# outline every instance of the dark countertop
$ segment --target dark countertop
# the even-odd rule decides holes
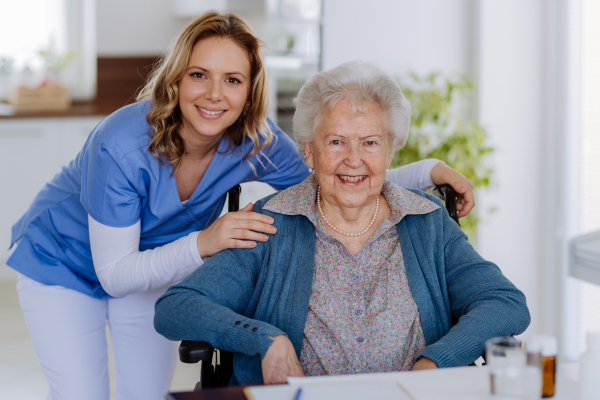
[[[0,120],[21,119],[39,118],[70,117],[106,116],[126,105],[132,103],[132,101],[114,98],[92,100],[90,101],[73,101],[71,108],[64,111],[49,111],[27,112],[20,112],[9,115],[0,115]]]

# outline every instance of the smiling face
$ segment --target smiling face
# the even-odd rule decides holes
[[[391,141],[385,125],[384,114],[378,105],[369,103],[363,105],[364,112],[353,112],[349,102],[344,101],[322,114],[316,132],[314,142],[305,145],[308,164],[314,169],[316,178],[320,186],[323,199],[338,207],[345,208],[363,207],[375,201],[381,191],[392,156]]]
[[[227,128],[237,120],[248,100],[251,78],[250,74],[251,68],[246,51],[231,40],[222,38],[208,38],[195,43],[190,57],[187,69],[178,84],[179,92],[179,105],[182,115],[183,128],[181,133],[185,140],[191,134],[199,139],[219,140]]]

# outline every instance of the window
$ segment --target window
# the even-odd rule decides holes
[[[600,112],[600,34],[600,3],[596,0],[571,0],[569,4],[570,19],[569,23],[568,44],[570,49],[568,81],[569,90],[568,103],[571,122],[568,127],[566,159],[568,193],[565,208],[568,238],[600,230]],[[564,336],[565,356],[575,360],[585,348],[585,334],[589,331],[600,331],[600,286],[575,279],[569,278],[565,286],[566,300]]]
[[[33,72],[27,75],[33,84],[42,80],[44,64],[38,54],[40,50],[53,46],[57,54],[62,55],[72,52],[73,59],[63,70],[59,76],[70,91],[73,98],[92,98],[95,94],[96,71],[95,28],[95,0],[23,0],[10,2],[4,5],[0,18],[0,58],[12,60],[11,79],[13,84],[21,83],[24,78],[23,70],[27,67]]]

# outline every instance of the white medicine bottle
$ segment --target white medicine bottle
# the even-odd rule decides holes
[[[580,373],[579,396],[579,400],[595,400],[600,399],[600,333],[587,333],[587,351],[580,357]]]

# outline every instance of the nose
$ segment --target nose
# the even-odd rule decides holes
[[[206,98],[211,101],[216,102],[222,99],[222,91],[220,83],[216,80],[210,80],[208,90],[206,94]]]
[[[353,168],[357,168],[361,166],[363,161],[362,160],[362,153],[360,148],[360,144],[352,143],[346,148],[346,165]]]

